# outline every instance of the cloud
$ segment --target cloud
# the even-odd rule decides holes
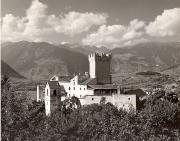
[[[107,22],[108,15],[104,13],[100,13],[86,12],[83,13],[75,11],[71,11],[67,13],[58,15],[48,14],[48,6],[38,0],[33,0],[29,8],[27,9],[24,17],[15,16],[12,14],[6,14],[2,19],[2,34],[1,39],[3,42],[8,41],[18,41],[22,40],[40,42],[38,41],[43,41],[51,43],[60,43],[64,41],[68,42],[75,38],[80,41],[83,45],[100,46],[105,46],[111,48],[123,46],[128,45],[132,45],[150,40],[163,41],[170,40],[176,41],[180,41],[180,8],[177,8],[165,10],[162,14],[157,16],[154,21],[151,22],[146,25],[144,21],[141,21],[137,19],[132,20],[128,25],[123,25],[119,24],[115,25],[108,25]],[[85,34],[87,35],[83,39],[79,39]],[[91,29],[97,30],[94,32],[90,33]]]
[[[86,32],[92,28],[94,26],[98,26],[106,23],[107,15],[103,13],[82,13],[74,11],[72,11],[64,15],[58,15],[60,16],[52,15],[48,15],[47,10],[48,6],[47,5],[42,3],[38,0],[33,0],[31,5],[26,11],[26,16],[24,17],[17,17],[11,14],[7,14],[3,17],[2,22],[2,41],[17,41],[21,40],[36,41],[58,42],[60,37],[63,35],[68,35],[73,36],[81,33]]]
[[[104,46],[111,48],[127,45],[130,45],[141,42],[141,41],[145,41],[147,40],[143,38],[144,32],[145,23],[136,19],[135,19],[131,21],[128,26],[120,25],[108,25],[110,26],[105,25],[101,25],[97,31],[86,36],[86,38],[82,39],[82,43],[85,45]]]
[[[70,35],[68,34],[73,35],[87,31],[94,25],[101,25],[107,22],[106,21],[107,15],[105,14],[101,14],[87,13],[81,13],[73,11],[65,15],[60,21],[55,24],[56,30],[58,32],[63,32],[65,34]],[[59,23],[60,23],[60,25],[56,24]]]
[[[149,24],[146,28],[146,33],[150,35],[150,36],[161,37],[170,36],[168,37],[173,36],[175,36],[180,34],[180,8],[176,8],[172,9],[164,10],[164,12],[160,15],[157,16],[154,21],[149,23]]]

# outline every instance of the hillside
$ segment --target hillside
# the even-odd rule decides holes
[[[176,64],[176,65],[171,66],[163,70],[162,73],[170,75],[179,75],[180,77],[180,64]]]
[[[6,63],[2,60],[1,61],[1,75],[4,75],[15,78],[25,78],[22,76],[18,73]]]
[[[64,48],[60,48],[51,44],[45,43],[44,42],[40,43],[35,43],[31,42],[21,41],[21,42],[2,44],[2,58],[11,66],[20,73],[28,78],[35,79],[47,79],[51,77],[51,76],[55,74],[62,75],[66,75],[75,73],[88,71],[88,61],[87,57],[77,52],[75,52],[68,50]]]

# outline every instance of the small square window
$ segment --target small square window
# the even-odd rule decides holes
[[[130,98],[127,99],[130,100]]]
[[[95,98],[92,98],[92,102],[94,99]]]

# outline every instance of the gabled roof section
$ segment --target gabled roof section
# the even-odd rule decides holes
[[[78,84],[80,84],[89,79],[90,78],[85,75],[78,75]]]
[[[61,94],[62,96],[66,96],[67,94],[63,85],[60,85],[61,90]]]
[[[84,85],[96,85],[97,83],[97,82],[96,78],[90,78],[86,80],[79,84]]]
[[[134,94],[138,97],[141,98],[145,96],[147,96],[146,92],[145,92],[141,89],[132,89],[134,90],[129,90],[125,92],[128,94]]]
[[[110,84],[107,84],[103,85],[88,85],[90,88],[95,89],[104,89],[109,90],[114,89],[118,89],[117,85]]]
[[[58,81],[49,81],[46,83],[48,83],[50,88],[53,89],[60,89],[60,86]]]
[[[70,82],[71,79],[75,77],[73,76],[58,76],[59,81]]]

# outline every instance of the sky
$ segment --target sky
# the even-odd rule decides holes
[[[47,42],[55,44],[72,43],[78,43],[84,45],[90,45],[99,47],[104,46],[110,48],[126,46],[137,44],[143,42],[149,42],[153,41],[168,42],[173,41],[180,42],[180,0],[1,0],[2,9],[1,10],[2,42],[10,41],[15,42],[23,40],[35,42]]]

